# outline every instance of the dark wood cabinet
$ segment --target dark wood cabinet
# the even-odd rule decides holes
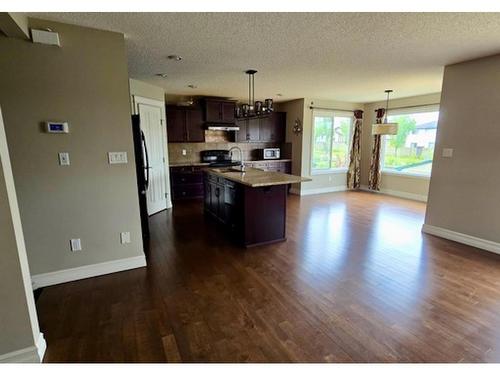
[[[167,128],[168,142],[184,142],[187,137],[186,130],[187,132],[186,125],[185,110],[175,107],[171,106],[167,106],[166,117],[167,115]]]
[[[285,141],[286,125],[286,113],[282,112],[275,112],[266,117],[247,119],[240,119],[236,122],[240,129],[237,133],[236,137],[238,142],[273,142],[280,143]]]
[[[235,101],[230,101],[214,99],[204,99],[205,117],[205,122],[210,123],[216,123],[235,124]]]
[[[259,187],[249,187],[215,175],[207,170],[204,177],[205,183],[205,211],[210,217],[223,224],[224,229],[229,232],[236,241],[242,245],[248,247],[285,240],[286,214],[286,185]]]
[[[256,119],[247,119],[239,120],[237,123],[240,129],[237,133],[236,137],[238,142],[258,142],[260,139],[260,119],[254,118]]]
[[[203,183],[203,172],[201,167],[188,167],[170,167],[171,185],[171,189],[172,199],[175,201],[185,199],[202,198],[204,190]]]
[[[272,142],[276,142],[280,143],[285,142],[286,134],[286,112],[274,112],[270,118],[267,126],[270,130],[268,139]]]
[[[232,209],[231,200],[229,196],[226,197],[226,194],[231,194],[231,188],[235,184],[223,178],[215,176],[209,173],[206,173],[204,179],[205,193],[204,197],[205,211],[211,214],[221,222],[232,228],[235,224],[230,221],[234,216]]]
[[[188,142],[205,142],[205,127],[203,119],[203,113],[201,109],[195,110],[186,110],[186,120],[187,134]]]
[[[256,168],[261,169],[265,171],[271,171],[284,173],[291,174],[291,161],[284,161],[276,160],[274,161],[248,161],[244,163],[246,167]]]
[[[167,106],[167,120],[168,142],[205,142],[205,127],[203,119],[203,110],[199,107],[189,107]]]

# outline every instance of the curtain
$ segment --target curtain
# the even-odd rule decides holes
[[[372,190],[379,191],[380,189],[380,181],[381,177],[380,162],[381,140],[381,135],[374,135],[371,159],[370,171],[369,176],[369,183],[368,188]],[[376,123],[379,124],[383,122],[383,118],[385,114],[385,108],[380,108],[375,111],[376,113]]]
[[[353,134],[350,155],[350,161],[347,176],[347,185],[348,189],[358,189],[360,186],[360,174],[361,152],[361,147],[360,143],[361,137],[362,125],[363,119],[362,121],[363,111],[361,110],[355,110],[354,113],[355,120],[353,130]]]

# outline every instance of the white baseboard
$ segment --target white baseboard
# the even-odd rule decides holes
[[[33,289],[82,279],[133,269],[146,266],[146,260],[144,255],[122,259],[89,265],[73,268],[58,271],[35,275],[32,276],[32,281]]]
[[[458,232],[439,227],[426,224],[423,224],[422,228],[422,232],[464,244],[495,253],[500,255],[500,243],[472,236]]]
[[[45,353],[46,347],[46,342],[44,338],[42,333],[40,333],[35,345],[8,353],[0,355],[0,363],[38,363],[42,362]]]
[[[419,201],[423,202],[427,202],[427,195],[422,195],[416,194],[400,191],[388,189],[381,189],[378,191],[370,190],[367,185],[360,185],[360,190],[376,193],[384,194],[406,199]]]
[[[321,194],[328,193],[344,191],[348,190],[346,186],[344,185],[340,185],[336,186],[332,186],[321,188],[307,189],[298,191],[300,190],[294,188],[290,189],[290,193],[302,196]]]

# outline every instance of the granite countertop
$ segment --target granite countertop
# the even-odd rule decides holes
[[[260,187],[305,182],[312,181],[312,179],[278,172],[262,171],[264,170],[253,168],[246,168],[245,174],[238,171],[234,171],[229,168],[210,168],[209,172],[226,179],[252,187]]]
[[[169,167],[177,167],[196,166],[209,166],[210,164],[211,163],[197,162],[191,162],[187,161],[185,162],[177,162],[169,163]],[[245,160],[244,163],[253,163],[272,162],[291,162],[291,159],[268,159],[266,160]]]
[[[261,160],[245,160],[244,163],[263,163],[272,162],[270,163],[277,162],[291,162],[291,159],[263,159]]]
[[[210,164],[211,163],[195,162],[191,162],[185,161],[187,162],[179,162],[169,163],[169,167],[178,167],[195,166],[209,166]]]

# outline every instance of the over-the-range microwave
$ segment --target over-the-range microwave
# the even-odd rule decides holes
[[[262,159],[280,159],[280,148],[265,148],[263,149],[262,150]]]

